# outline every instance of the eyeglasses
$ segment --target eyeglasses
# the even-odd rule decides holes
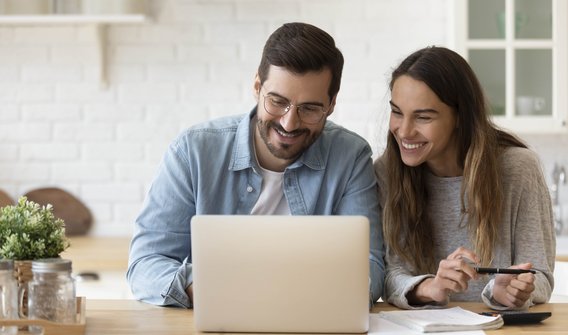
[[[322,105],[308,104],[295,105],[291,103],[285,98],[270,94],[264,95],[264,107],[267,113],[271,115],[280,117],[286,114],[295,106],[299,117],[301,121],[307,124],[316,124],[320,122],[327,113]]]

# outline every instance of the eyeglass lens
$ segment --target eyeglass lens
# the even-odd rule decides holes
[[[289,112],[293,107],[296,107],[297,112],[301,120],[306,123],[314,124],[320,122],[324,115],[325,115],[325,111],[323,106],[316,105],[312,104],[304,104],[296,106],[292,104],[286,99],[269,95],[264,95],[264,106],[266,111],[270,114],[276,116],[282,116]]]

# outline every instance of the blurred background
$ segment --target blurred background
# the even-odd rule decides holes
[[[447,45],[450,41],[449,25],[450,1],[440,0],[321,1],[179,0],[124,1],[110,0],[59,1],[61,14],[53,15],[52,0],[2,0],[3,15],[0,27],[0,187],[14,199],[34,188],[56,186],[68,191],[82,200],[93,213],[93,225],[88,233],[101,236],[128,236],[157,166],[168,144],[182,129],[214,117],[246,113],[254,106],[252,84],[263,46],[270,33],[287,21],[304,21],[319,26],[333,35],[346,60],[341,91],[332,119],[367,138],[377,155],[386,135],[387,83],[391,69],[407,54],[426,45]]]
[[[512,79],[527,84],[519,88],[518,101],[525,100],[522,111],[506,105],[506,91],[514,88],[505,85],[508,54],[505,35],[506,1],[476,1],[469,5],[451,0],[304,0],[286,1],[253,0],[2,0],[0,27],[0,187],[14,199],[34,188],[54,186],[67,190],[82,200],[93,213],[92,235],[131,235],[133,222],[165,148],[180,130],[204,120],[225,115],[246,113],[254,106],[252,83],[264,43],[271,32],[286,21],[304,21],[317,25],[333,35],[346,60],[342,85],[336,110],[331,119],[359,133],[369,141],[376,155],[381,154],[387,127],[388,77],[401,59],[416,49],[430,45],[449,46],[472,58],[494,104],[497,114],[504,114],[507,106],[514,113],[552,119],[553,104],[553,74],[566,76],[567,53],[553,64],[565,72],[553,71],[552,17],[554,0],[517,0],[517,29],[524,34],[525,49],[515,51],[521,58],[520,68],[536,70]],[[566,106],[564,102],[560,127],[546,122],[539,129],[531,117],[516,129],[540,153],[547,178],[551,178],[554,164],[568,164]],[[471,36],[461,33],[468,21]],[[566,202],[568,192],[559,192],[560,200]],[[566,92],[568,87],[558,87],[558,92]],[[475,38],[478,45],[466,44]],[[535,72],[541,74],[535,85]],[[558,127],[554,135],[547,131]],[[533,86],[542,88],[532,93]]]
[[[336,111],[331,119],[360,134],[370,142],[376,158],[383,151],[387,128],[389,92],[387,86],[391,70],[409,53],[429,45],[447,46],[459,52],[470,61],[485,87],[498,124],[517,133],[539,154],[554,202],[559,232],[566,231],[568,194],[564,167],[568,165],[567,91],[568,67],[568,5],[562,0],[266,0],[0,0],[0,188],[12,199],[38,188],[53,187],[63,189],[76,197],[92,212],[92,224],[87,234],[94,237],[118,237],[125,241],[131,236],[134,221],[166,146],[183,129],[202,121],[221,116],[246,113],[254,106],[252,84],[263,46],[270,33],[285,22],[302,21],[317,25],[333,35],[346,60]],[[124,256],[127,250],[126,242],[121,242],[118,247]],[[568,248],[568,241],[559,244]]]

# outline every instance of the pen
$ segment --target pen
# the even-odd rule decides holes
[[[527,273],[531,273],[535,274],[537,272],[534,270],[519,269],[499,268],[491,268],[479,267],[475,267],[475,270],[480,274],[516,274]]]

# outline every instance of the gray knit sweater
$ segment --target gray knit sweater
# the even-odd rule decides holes
[[[538,303],[548,302],[553,288],[553,273],[555,257],[555,237],[550,196],[537,155],[528,149],[513,147],[505,150],[502,156],[504,199],[503,211],[492,266],[497,267],[508,267],[515,264],[531,262],[534,268],[540,270],[536,275],[535,289],[525,307]],[[474,250],[470,241],[466,224],[467,217],[462,219],[460,199],[460,190],[463,177],[441,178],[430,174],[427,179],[427,186],[429,190],[429,200],[428,213],[432,219],[434,236],[436,264],[461,246]],[[435,275],[413,273],[409,264],[404,264],[401,259],[392,253],[387,247],[387,271],[383,299],[401,308],[412,309],[434,307],[436,305],[410,306],[405,295],[424,279]],[[492,308],[501,309],[506,308],[492,299],[493,275],[485,275],[476,281],[470,280],[468,290],[459,294],[452,294],[447,301],[482,301]],[[384,208],[387,176],[383,157],[375,161],[375,171],[379,181],[381,209]]]

